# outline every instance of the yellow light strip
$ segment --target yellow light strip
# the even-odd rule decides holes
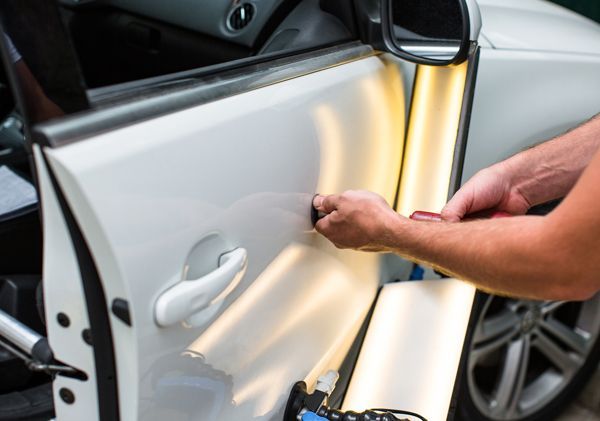
[[[406,216],[417,210],[421,210],[439,212],[446,202],[463,99],[468,63],[466,62],[459,66],[447,67],[419,66],[417,70],[412,104],[397,205],[397,211]]]
[[[423,415],[430,421],[446,421],[449,407],[474,293],[474,289],[470,285],[452,279],[432,281],[397,283],[386,285],[380,295],[345,398],[342,406],[346,410],[361,411],[370,408],[392,408],[409,410]]]

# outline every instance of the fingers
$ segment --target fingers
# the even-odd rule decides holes
[[[340,249],[344,249],[349,248],[341,244],[336,241],[337,239],[336,230],[339,230],[339,226],[336,226],[336,223],[339,223],[339,216],[336,210],[327,215],[318,221],[315,225],[315,230],[322,235],[331,241],[336,248]]]
[[[324,197],[323,195],[317,194],[313,197],[313,199],[312,204],[314,208],[318,210],[321,208]]]
[[[313,200],[313,206],[319,211],[324,212],[328,214],[332,212],[338,208],[340,197],[339,195],[316,195]]]
[[[442,220],[448,222],[458,222],[464,217],[465,213],[455,206],[450,206],[450,202],[442,209],[441,214]]]
[[[328,233],[330,227],[330,223],[328,219],[325,217],[326,218],[319,219],[315,225],[315,230],[319,233],[326,236],[326,233]]]
[[[464,204],[461,202],[451,200],[451,201],[446,204],[442,210],[441,213],[442,220],[449,222],[458,222],[466,215],[466,210]]]
[[[449,222],[459,222],[469,211],[472,207],[473,203],[473,197],[472,190],[465,186],[458,191],[444,207],[441,212],[442,220]]]
[[[330,214],[320,219],[319,219],[315,225],[315,230],[326,237],[328,237],[331,232],[332,226],[331,215],[333,214]]]

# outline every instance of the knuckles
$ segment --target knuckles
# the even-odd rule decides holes
[[[362,249],[370,245],[377,230],[377,221],[382,217],[381,212],[385,212],[389,206],[383,197],[371,192],[356,190],[347,190],[338,196],[326,198],[325,201],[335,201],[335,209],[315,224],[316,231],[323,235],[333,243],[337,249]]]

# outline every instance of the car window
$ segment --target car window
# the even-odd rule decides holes
[[[60,3],[62,15],[71,37],[88,88],[95,88],[230,62],[275,52],[290,51],[312,48],[353,38],[351,23],[321,7],[321,0],[273,0],[216,0],[191,2],[187,0],[117,0],[93,1],[65,0]]]
[[[53,1],[15,0],[8,0],[0,3],[0,15],[2,26],[2,34],[0,38],[4,52],[4,62],[6,66],[7,81],[10,81],[15,93],[16,105],[27,123],[36,123],[88,108],[88,102],[78,69],[77,58],[69,45],[69,41],[60,18],[60,13]]]
[[[572,10],[595,21],[600,23],[600,1],[580,0],[549,0],[552,2]]]
[[[148,86],[187,80],[208,74],[216,74],[232,68],[243,68],[252,73],[252,64],[357,39],[353,11],[348,0],[215,0],[191,2],[187,0],[59,0],[4,0],[0,8],[4,35],[1,42],[17,77],[27,120],[33,123],[93,107],[115,93],[122,95],[125,90],[139,92]]]

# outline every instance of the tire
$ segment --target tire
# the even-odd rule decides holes
[[[468,340],[468,353],[461,377],[456,420],[473,421],[546,421],[555,419],[577,395],[596,370],[600,359],[600,293],[586,302],[540,302],[517,300],[478,293],[474,309],[476,316],[476,326]]]

